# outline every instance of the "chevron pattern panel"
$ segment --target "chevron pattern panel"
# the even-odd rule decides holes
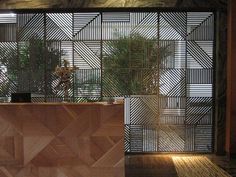
[[[24,177],[28,176],[41,177],[102,177],[106,176],[113,177],[124,177],[124,140],[123,104],[112,105],[92,104],[44,104],[36,103],[29,105],[5,104],[0,107],[0,148],[1,152],[0,157],[0,162],[1,166],[0,171],[1,177],[9,176],[14,177]]]
[[[212,152],[213,148],[213,105],[214,101],[213,94],[214,84],[213,80],[214,64],[214,14],[210,12],[167,12],[158,14],[158,28],[157,26],[158,38],[157,43],[160,48],[168,49],[168,53],[162,53],[161,49],[157,55],[158,71],[156,75],[157,95],[128,95],[125,99],[126,114],[125,115],[125,149],[127,153],[164,152]]]

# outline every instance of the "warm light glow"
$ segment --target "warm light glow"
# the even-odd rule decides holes
[[[159,154],[154,156],[158,159],[159,157],[160,159],[171,158],[173,161],[173,165],[174,165],[178,175],[178,177],[231,177],[229,174],[215,164],[210,160],[209,160],[207,156],[203,155],[193,154]]]
[[[214,164],[205,156],[189,155],[191,156],[172,155],[172,159],[175,165],[175,167],[179,177],[230,177],[230,175],[216,165]]]

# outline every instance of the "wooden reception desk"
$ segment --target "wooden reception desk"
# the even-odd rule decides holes
[[[30,176],[39,177],[124,177],[124,121],[124,111],[123,104],[117,104],[109,105],[101,103],[84,103],[80,104],[62,103],[5,103],[0,105],[0,176],[15,177],[26,177]]]

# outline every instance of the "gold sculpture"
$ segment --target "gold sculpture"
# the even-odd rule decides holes
[[[62,88],[63,86],[64,94],[64,98],[68,98],[69,94],[69,90],[71,86],[71,77],[73,73],[74,73],[77,68],[75,66],[71,67],[68,65],[70,65],[69,61],[68,61],[64,59],[63,61],[63,65],[62,67],[56,66],[54,74],[58,76],[60,79],[56,87],[54,88],[57,89],[61,86]]]

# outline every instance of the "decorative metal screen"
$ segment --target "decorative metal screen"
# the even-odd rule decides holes
[[[126,152],[212,152],[212,127],[213,117],[212,113],[213,103],[213,58],[214,26],[214,15],[210,12],[184,12],[180,13],[164,12],[157,14],[158,18],[156,21],[158,21],[156,31],[158,37],[157,42],[159,46],[165,46],[170,49],[165,57],[158,61],[157,87],[157,95],[130,95],[125,100],[126,115],[125,116],[125,148]],[[142,30],[142,34],[148,34],[148,28]]]
[[[125,152],[189,151],[208,152],[212,151],[212,130],[213,78],[214,14],[210,12],[84,12],[62,13],[0,13],[0,95],[1,101],[9,101],[10,94],[14,92],[31,92],[33,102],[56,102],[64,100],[62,90],[55,89],[58,79],[53,72],[56,66],[61,64],[63,59],[67,59],[71,65],[78,68],[73,77],[68,99],[74,102],[93,101],[100,100],[106,97],[125,97]]]

